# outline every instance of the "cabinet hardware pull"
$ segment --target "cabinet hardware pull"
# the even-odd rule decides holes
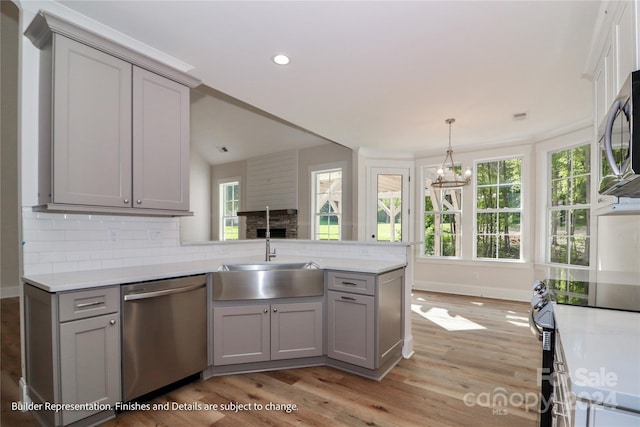
[[[278,311],[277,308],[273,308],[273,312],[277,312]]]
[[[76,307],[77,308],[84,308],[101,305],[105,304],[101,301],[93,301],[95,302],[81,303],[77,304]]]
[[[357,283],[352,282],[348,282],[342,281],[341,283],[344,285],[353,286],[357,286]]]
[[[129,200],[128,199],[124,199],[124,203],[127,204],[129,203]]]
[[[141,204],[143,202],[139,199],[135,202],[137,202],[137,204]]]
[[[268,313],[268,309],[265,308],[263,312],[266,313]]]
[[[110,325],[114,325],[116,324],[116,320],[110,320],[109,323]]]
[[[352,297],[341,296],[341,299],[353,301],[356,301],[356,299]]]

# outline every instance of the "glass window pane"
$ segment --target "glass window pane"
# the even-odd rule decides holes
[[[520,235],[500,235],[498,238],[498,258],[503,259],[520,259]]]
[[[575,209],[571,211],[571,227],[572,231],[571,234],[573,235],[590,236],[590,209]]]
[[[477,216],[477,230],[478,234],[492,234],[497,232],[496,228],[497,226],[497,213],[479,213]]]
[[[570,242],[571,246],[570,264],[574,265],[589,266],[589,238],[583,235],[584,236],[576,236],[572,237]]]
[[[496,235],[478,235],[477,238],[476,244],[477,258],[495,258],[496,254]]]
[[[572,150],[572,175],[589,174],[590,172],[591,154],[591,150],[589,145],[583,145],[578,147],[577,147]]]
[[[500,186],[498,192],[499,196],[498,207],[503,208],[520,208],[521,198],[520,184],[513,184],[508,186]]]
[[[446,256],[451,257],[456,256],[456,234],[450,234],[442,236],[442,256]]]
[[[583,176],[574,177],[571,181],[572,194],[571,195],[570,204],[589,204],[589,198],[590,176]]]
[[[491,209],[497,207],[497,202],[496,187],[478,187],[477,190],[477,209]]]
[[[477,168],[477,175],[476,179],[477,185],[481,185],[498,184],[498,166],[497,162],[487,162],[485,163],[478,163]]]
[[[426,190],[425,203],[425,212],[435,211],[433,200],[435,198],[435,194],[433,191],[429,190],[427,192]]]
[[[566,227],[567,223],[567,211],[563,210],[557,211],[551,211],[550,216],[551,216],[550,221],[550,235],[566,235],[567,233]]]
[[[567,263],[568,245],[568,240],[566,236],[558,236],[554,235],[551,239],[550,246],[550,262],[555,263]]]
[[[552,153],[551,158],[551,165],[550,163],[551,171],[551,175],[552,179],[565,178],[569,175],[569,170],[568,166],[569,160],[566,150]]]
[[[424,242],[424,255],[434,256],[435,254],[435,237],[433,234],[425,233]]]
[[[498,226],[499,232],[511,235],[520,234],[520,213],[500,213],[498,218],[499,224]]]
[[[510,183],[516,183],[521,181],[521,159],[508,159],[499,162],[499,181],[501,184]]]
[[[569,204],[569,180],[565,179],[560,180],[552,181],[551,188],[551,206],[563,206]]]

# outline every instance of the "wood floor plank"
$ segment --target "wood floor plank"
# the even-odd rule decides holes
[[[316,367],[215,377],[207,380],[197,380],[155,398],[154,403],[199,403],[221,405],[233,402],[253,405],[252,410],[166,411],[128,411],[120,413],[101,427],[200,426],[222,427],[231,426],[399,426],[479,426],[532,427],[537,424],[536,406],[524,400],[538,394],[537,369],[540,364],[540,344],[529,331],[527,321],[528,304],[473,297],[421,292],[413,292],[412,330],[415,353],[412,358],[403,360],[379,383],[328,367]],[[2,426],[29,427],[37,425],[29,414],[10,410],[10,403],[19,399],[17,384],[20,376],[19,311],[17,298],[1,300],[2,341],[1,374]],[[265,410],[269,403],[298,405],[296,411]],[[434,313],[452,324],[444,325],[429,319]],[[450,325],[472,326],[478,329],[456,329]]]

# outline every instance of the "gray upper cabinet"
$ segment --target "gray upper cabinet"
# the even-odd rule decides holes
[[[133,199],[134,207],[150,209],[163,209],[188,210],[189,206],[189,101],[189,88],[138,67],[133,68]]]
[[[131,64],[62,36],[55,36],[54,41],[53,80],[53,152],[52,159],[53,185],[51,197],[53,203],[102,206],[131,206],[132,176],[132,158],[131,147],[132,141]]]
[[[40,12],[24,33],[41,50],[40,63],[39,196],[39,208],[55,211],[75,211],[151,215],[189,215],[189,88],[199,83],[196,79],[57,17]]]

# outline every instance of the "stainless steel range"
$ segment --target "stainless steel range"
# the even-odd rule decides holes
[[[566,381],[563,382],[566,372],[560,372],[563,368],[563,353],[558,343],[554,313],[554,305],[562,304],[603,309],[640,312],[640,279],[635,274],[630,277],[621,273],[600,274],[600,277],[610,279],[602,282],[591,282],[568,276],[564,270],[552,271],[548,280],[534,282],[529,323],[532,331],[542,343],[541,395],[539,425],[543,427],[562,425],[571,425],[572,407]]]

